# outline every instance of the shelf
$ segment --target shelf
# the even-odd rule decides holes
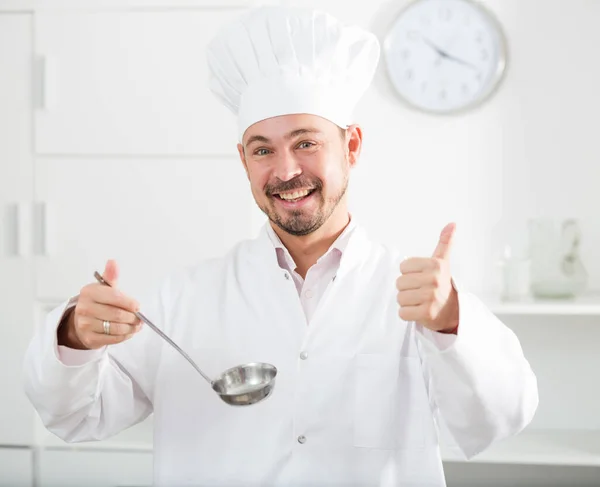
[[[502,301],[497,298],[483,298],[484,303],[489,307],[492,312],[498,315],[555,315],[572,316],[576,315],[585,316],[600,316],[600,293],[583,295],[572,299],[537,299],[531,298],[520,301]]]
[[[499,442],[467,462],[475,463],[538,465],[583,466],[600,467],[600,431],[550,431],[532,430]],[[442,457],[445,462],[466,462],[460,455],[448,449],[442,448]]]

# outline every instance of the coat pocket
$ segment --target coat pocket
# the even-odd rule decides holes
[[[420,362],[417,358],[400,357],[389,354],[358,354],[355,360],[354,421],[354,431],[353,438],[355,447],[392,450],[404,448],[423,448],[426,433],[424,421],[428,408]]]

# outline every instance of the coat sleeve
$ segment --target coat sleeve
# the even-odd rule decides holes
[[[472,294],[459,290],[459,327],[457,335],[439,334],[416,324],[416,335],[425,373],[426,384],[432,406],[465,458],[470,458],[484,450],[494,442],[519,433],[531,422],[538,405],[537,380],[526,358],[516,335],[506,326]]]
[[[147,326],[143,326],[141,331],[126,342],[96,350],[88,351],[72,350],[57,346],[57,327],[71,300],[52,310],[34,335],[26,352],[23,365],[24,389],[46,428],[64,441],[73,443],[106,439],[142,421],[152,413],[153,391],[161,351],[162,343]],[[159,326],[165,320],[165,286],[163,282],[160,288],[141,301],[142,311]]]

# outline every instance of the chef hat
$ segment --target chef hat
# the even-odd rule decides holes
[[[249,126],[267,118],[288,114],[306,113],[320,116],[344,128],[351,124],[354,108],[371,83],[380,55],[380,45],[375,35],[357,26],[346,25],[325,12],[289,7],[262,7],[250,11],[222,29],[209,45],[207,55],[210,74],[210,88],[217,98],[237,116],[239,141]]]

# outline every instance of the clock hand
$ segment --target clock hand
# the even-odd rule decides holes
[[[435,45],[427,38],[423,37],[423,41],[427,44],[434,50],[437,52],[440,57],[451,60],[471,68],[472,69],[477,69],[477,67],[472,64],[465,61],[459,58],[453,56],[449,54]]]
[[[422,37],[423,41],[427,44],[442,57],[447,57],[447,54],[430,41],[428,38]]]
[[[452,60],[458,63],[473,69],[477,70],[477,67],[474,65],[468,62],[450,55],[446,55],[447,58]]]

